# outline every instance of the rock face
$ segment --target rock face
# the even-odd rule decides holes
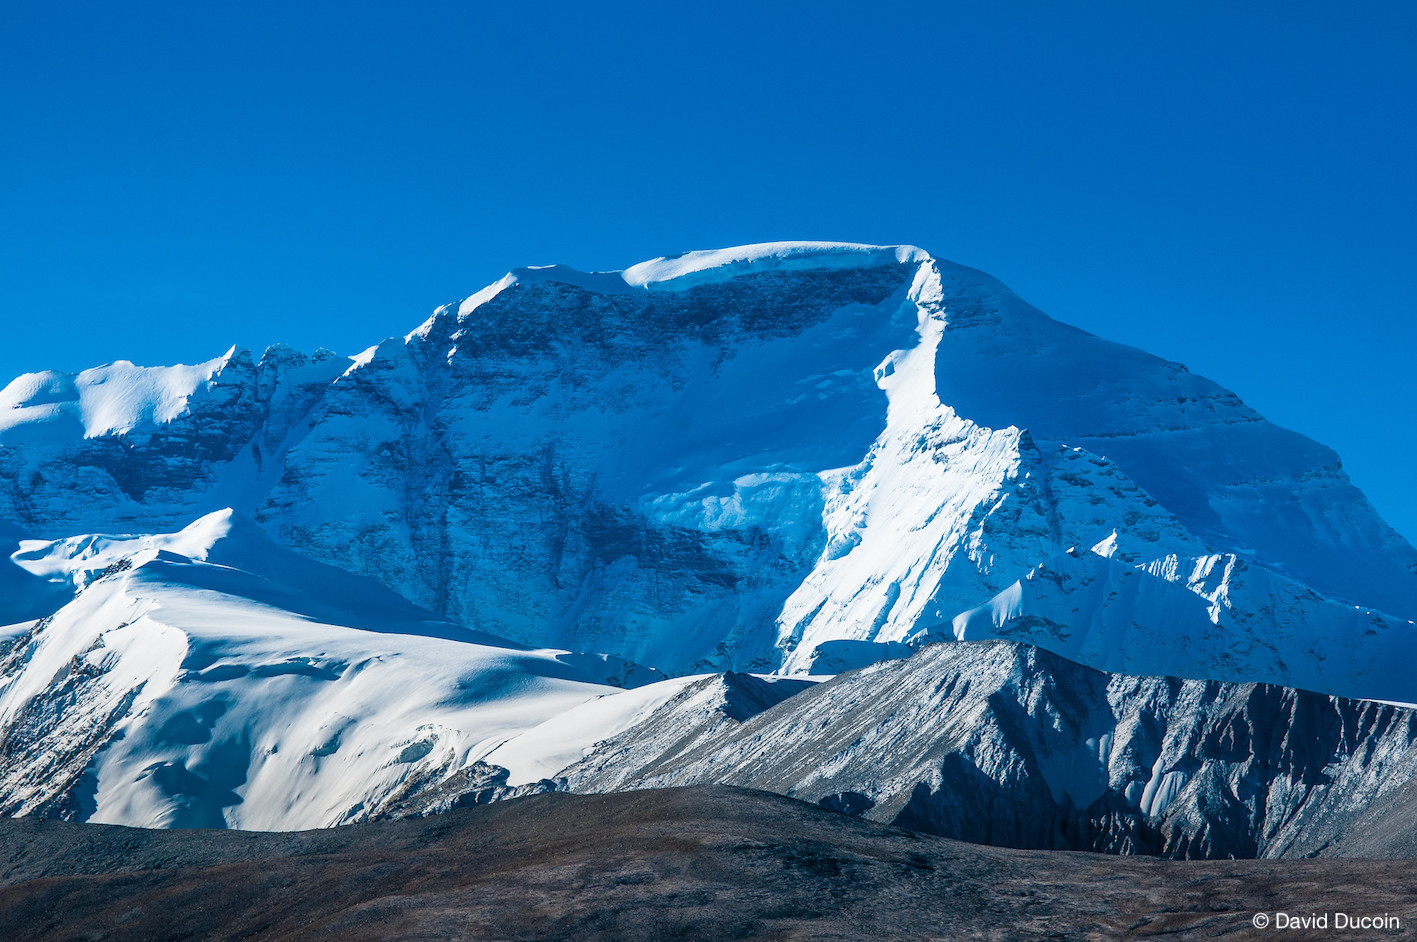
[[[1305,684],[1348,694],[1417,699],[1410,683],[1314,665],[1376,633],[1382,650],[1410,657],[1417,602],[1417,553],[1377,517],[1326,448],[1267,423],[1229,392],[1172,364],[1050,321],[989,277],[906,248],[781,243],[688,255],[594,276],[561,268],[525,269],[351,360],[273,348],[256,364],[241,350],[201,366],[145,370],[122,363],[77,375],[21,376],[0,395],[0,514],[42,534],[175,528],[221,506],[254,516],[281,542],[322,561],[374,578],[448,619],[527,643],[614,654],[676,673],[713,668],[827,672],[902,653],[899,642],[980,634],[981,619],[954,620],[1073,547],[1092,548],[1205,598],[1204,610],[1167,664],[1103,657],[1096,667]],[[1000,634],[1091,658],[1049,619],[1043,628],[1015,616]],[[1222,577],[1193,575],[1218,555],[1251,573],[1243,612]],[[1276,640],[1264,613],[1279,609],[1287,626]]]
[[[931,645],[907,660],[881,663],[804,690],[749,715],[724,708],[745,682],[734,674],[705,678],[685,688],[637,726],[606,742],[562,775],[572,791],[607,791],[704,783],[733,784],[774,791],[848,813],[933,834],[994,845],[1149,854],[1187,858],[1274,857],[1388,848],[1411,852],[1412,818],[1386,817],[1385,809],[1417,792],[1417,713],[1409,709],[1270,686],[1104,674],[1032,647],[997,641]]]

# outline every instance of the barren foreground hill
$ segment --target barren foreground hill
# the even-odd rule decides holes
[[[1345,938],[1401,938],[1417,920],[1417,880],[1408,861],[1356,860],[1180,862],[1063,852],[1009,850],[926,837],[756,791],[716,786],[581,796],[551,793],[419,819],[296,833],[143,830],[32,819],[0,819],[0,939],[703,939],[1003,939],[1332,937],[1337,914],[1397,916],[1402,928],[1340,933]],[[1329,930],[1256,931],[1255,913],[1330,914]]]

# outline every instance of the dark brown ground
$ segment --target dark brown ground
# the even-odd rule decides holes
[[[1417,921],[1417,880],[1413,862],[1341,859],[1271,862],[1174,862],[1073,853],[1004,850],[931,838],[831,813],[772,794],[722,787],[700,787],[592,796],[542,795],[421,819],[294,834],[141,830],[22,819],[0,821],[0,939],[661,939],[682,942],[731,939],[1069,939],[1121,937],[1212,938],[1390,938],[1407,936]],[[1401,932],[1255,931],[1250,917],[1276,911],[1400,915]]]

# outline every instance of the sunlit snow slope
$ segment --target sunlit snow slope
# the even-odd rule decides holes
[[[253,527],[218,511],[177,533],[140,537],[91,536],[52,543],[25,541],[0,571],[19,569],[70,598],[38,623],[14,626],[0,664],[0,810],[142,826],[286,829],[322,826],[378,816],[386,806],[438,787],[514,736],[619,688],[606,685],[606,675],[632,673],[626,665],[555,651],[528,649],[440,621],[367,580],[306,561],[267,542]]]

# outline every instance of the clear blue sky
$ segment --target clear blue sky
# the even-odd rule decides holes
[[[557,262],[599,270],[692,248],[792,238],[911,243],[997,275],[1052,316],[1182,362],[1234,389],[1272,419],[1332,445],[1390,523],[1417,539],[1414,274],[1417,270],[1417,9],[1412,4],[1037,2],[620,4],[326,3],[138,3],[7,4],[0,32],[0,375],[43,368],[73,370],[124,357],[144,364],[207,359],[235,343],[259,349],[274,341],[351,352],[415,326],[436,304],[467,295],[515,265]]]

